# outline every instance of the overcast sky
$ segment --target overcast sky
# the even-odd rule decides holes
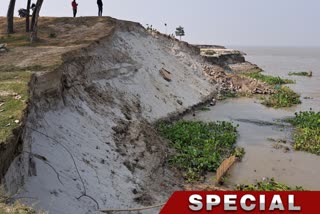
[[[165,32],[164,22],[168,24],[168,33],[173,33],[175,28],[179,25],[185,27],[186,36],[184,40],[194,43],[219,44],[223,45],[260,46],[320,46],[320,0],[155,0],[103,0],[104,4],[104,15],[111,16],[120,19],[130,20],[140,22],[144,25],[151,24],[160,31]],[[71,4],[71,0],[44,0],[43,9],[41,13],[42,16],[72,16]],[[79,5],[78,12],[78,16],[93,16],[97,14],[96,0],[78,0]],[[5,16],[9,0],[0,0],[0,16]],[[27,0],[16,0],[16,10],[25,6]]]

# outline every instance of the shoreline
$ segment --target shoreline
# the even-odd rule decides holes
[[[90,196],[95,192],[95,199],[100,205],[107,206],[148,205],[165,200],[175,190],[183,188],[181,172],[174,169],[167,163],[167,156],[170,152],[169,144],[158,135],[153,126],[155,122],[165,119],[175,120],[206,105],[222,91],[242,89],[252,94],[256,89],[265,86],[260,81],[229,75],[230,70],[236,73],[251,70],[258,70],[258,66],[245,61],[242,51],[214,50],[212,56],[200,56],[201,50],[192,45],[153,31],[146,31],[140,24],[108,18],[80,18],[89,26],[82,26],[81,33],[91,36],[89,42],[71,36],[63,28],[65,22],[75,27],[78,23],[66,18],[52,19],[43,16],[44,22],[53,23],[56,34],[71,41],[60,41],[59,37],[47,40],[35,47],[12,47],[6,56],[12,60],[17,51],[33,49],[42,50],[44,44],[49,46],[42,54],[49,57],[56,57],[50,66],[37,67],[38,71],[34,71],[30,85],[30,96],[26,124],[35,130],[25,129],[20,140],[23,144],[22,153],[12,164],[6,176],[7,187],[14,192],[23,184],[25,189],[20,195],[36,195],[40,200],[36,208],[53,209],[52,212],[76,212],[80,210],[95,211],[92,201],[76,200],[79,195]],[[48,205],[53,191],[56,199],[54,209]],[[34,61],[26,56],[21,68]],[[104,26],[101,38],[93,33]],[[61,52],[61,48],[66,45],[69,52]],[[96,22],[96,27],[91,28],[91,21]],[[68,204],[70,211],[63,210]],[[166,70],[166,76],[160,73]],[[168,183],[164,188],[161,183]],[[117,195],[124,196],[120,200]],[[34,202],[26,200],[30,205]],[[56,67],[56,61],[61,63]],[[49,164],[55,168],[50,169]]]

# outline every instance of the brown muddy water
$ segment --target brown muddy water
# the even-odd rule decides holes
[[[291,108],[279,109],[268,108],[260,104],[259,100],[244,98],[229,99],[218,103],[215,107],[210,107],[210,111],[201,111],[197,112],[195,117],[191,115],[186,116],[184,119],[208,121],[224,120],[231,121],[235,124],[239,124],[238,132],[239,136],[237,141],[238,145],[245,148],[246,154],[241,162],[234,165],[229,172],[229,176],[227,180],[227,185],[244,184],[249,184],[266,177],[270,178],[273,177],[278,181],[293,186],[302,186],[306,189],[315,190],[320,190],[320,156],[318,156],[304,152],[293,151],[291,144],[292,127],[288,124],[283,124],[278,120],[290,116],[294,116],[294,113],[301,110],[308,110],[311,108],[316,111],[320,111],[320,48],[239,48],[248,54],[247,59],[263,68],[267,74],[284,77],[295,80],[297,84],[289,85],[292,89],[301,94],[302,104]],[[275,149],[269,138],[286,140],[288,142],[284,146],[289,147],[290,151],[284,151],[284,149]],[[306,77],[288,76],[289,72],[307,71],[308,70],[313,70],[313,78]],[[312,99],[303,99],[307,97]]]

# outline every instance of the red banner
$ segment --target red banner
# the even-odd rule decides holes
[[[313,214],[320,213],[320,191],[309,191],[289,192],[285,191],[281,192],[271,192],[231,191],[201,192],[187,191],[185,192],[175,192],[161,211],[160,214],[184,214],[193,213],[191,214],[200,213],[241,213],[271,213],[275,214],[280,213],[294,213]]]

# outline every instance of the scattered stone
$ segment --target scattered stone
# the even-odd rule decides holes
[[[290,148],[288,147],[284,147],[283,150],[284,153],[286,153],[290,151]]]
[[[19,100],[23,97],[20,95],[16,95],[14,98],[14,99]]]
[[[280,143],[285,144],[288,142],[286,140],[280,139],[276,142]]]
[[[275,149],[281,149],[282,147],[282,145],[278,143],[275,143],[271,146]]]
[[[278,141],[278,142],[273,144],[273,148],[275,149],[279,149],[283,150],[284,153],[286,153],[290,151],[290,148],[287,146],[283,145],[284,143]]]
[[[8,44],[0,44],[0,53],[8,52],[7,45]]]
[[[172,81],[171,72],[167,71],[167,70],[163,68],[159,71],[160,73],[160,74],[165,80],[169,82]]]
[[[137,194],[139,192],[135,189],[133,189],[132,192],[133,194]]]
[[[314,99],[311,97],[306,96],[306,97],[303,98],[305,99]]]
[[[273,138],[267,138],[267,140],[272,142],[276,142],[277,141]]]
[[[273,138],[267,138],[268,141],[275,142],[277,144],[285,144],[288,142],[286,140],[282,139],[277,139],[277,140]]]
[[[17,124],[21,121],[18,120],[13,121]]]
[[[220,85],[218,90],[221,97],[221,94],[228,94],[232,93],[235,94],[239,93],[252,94],[271,94],[275,93],[273,87],[269,86],[269,85],[258,80],[238,75],[239,74],[233,73],[226,73],[224,69],[220,66],[216,65],[204,65],[204,72],[209,78],[212,83],[219,83],[219,86]],[[218,95],[217,99],[221,99]]]
[[[210,106],[215,106],[216,104],[216,99],[214,99],[210,102]]]
[[[177,102],[179,105],[183,105],[183,102],[181,100],[177,100]]]
[[[210,106],[215,106],[216,104],[216,102],[211,101],[210,104]]]

